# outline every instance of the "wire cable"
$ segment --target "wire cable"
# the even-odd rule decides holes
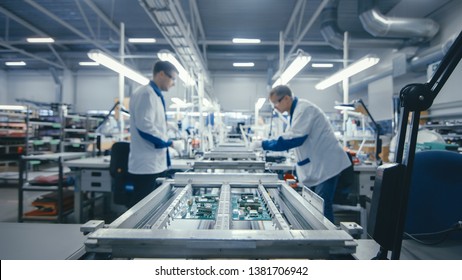
[[[445,241],[448,237],[451,232],[462,231],[462,221],[459,221],[449,228],[441,231],[426,233],[420,233],[410,234],[404,231],[404,235],[409,238],[421,244],[430,246],[439,244]],[[427,236],[429,237],[434,236],[438,236],[441,235],[443,236],[440,239],[430,242],[425,241],[416,237],[417,236]]]

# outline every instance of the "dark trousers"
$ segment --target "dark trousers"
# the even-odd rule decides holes
[[[159,186],[156,182],[157,178],[167,177],[169,172],[165,171],[164,172],[153,174],[135,174],[129,173],[133,184],[134,189],[131,198],[130,202],[129,207],[133,206],[153,191]]]
[[[324,202],[324,216],[329,219],[334,224],[333,202],[334,197],[339,177],[341,176],[337,175],[321,183],[316,186],[311,187],[312,190],[322,198],[323,198]]]

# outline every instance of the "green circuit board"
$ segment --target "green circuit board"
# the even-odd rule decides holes
[[[218,195],[213,194],[209,193],[205,190],[200,190],[195,192],[188,198],[180,204],[180,209],[175,216],[175,218],[184,219],[193,219],[214,220],[216,215],[219,199]]]
[[[263,220],[271,220],[271,217],[265,205],[262,201],[261,197],[256,193],[233,193],[231,198],[232,202],[232,219],[235,220],[260,221]]]

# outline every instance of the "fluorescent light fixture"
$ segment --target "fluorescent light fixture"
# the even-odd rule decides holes
[[[171,100],[173,103],[180,105],[186,105],[186,102],[183,100],[177,97],[172,97]]]
[[[180,63],[173,55],[171,52],[165,50],[161,50],[157,54],[160,60],[164,61],[168,61],[174,65],[177,69],[179,72],[179,77],[186,85],[190,85],[190,86],[195,84],[195,82],[188,73],[185,69]]]
[[[19,111],[26,110],[27,108],[26,106],[18,105],[0,105],[0,110],[10,110]]]
[[[256,65],[252,62],[235,62],[234,64],[233,62],[233,67],[253,67]]]
[[[176,104],[172,104],[168,107],[171,109],[180,109],[188,107],[185,105]]]
[[[355,110],[355,106],[352,104],[341,104],[334,106],[335,109],[345,111],[353,111]]]
[[[264,98],[259,98],[256,103],[255,105],[255,109],[258,110],[260,110],[265,102],[267,100]]]
[[[32,43],[53,43],[54,41],[54,39],[49,37],[44,37],[46,38],[26,38],[27,42]]]
[[[141,43],[139,44],[144,43],[155,43],[156,41],[156,39],[154,38],[129,38],[128,41],[130,43],[135,43],[133,44]]]
[[[4,65],[9,66],[24,66],[27,64],[23,61],[8,61],[4,63],[6,64]]]
[[[110,69],[118,73],[123,75],[128,78],[139,83],[139,84],[146,85],[149,83],[149,79],[145,77],[141,74],[126,66],[122,64],[108,55],[103,52],[99,50],[92,50],[87,54],[89,58]]]
[[[274,83],[271,88],[273,88],[279,85],[284,85],[288,83],[296,74],[308,64],[311,59],[311,56],[303,52],[300,52],[294,60],[286,69],[282,74]]]
[[[212,105],[210,101],[206,98],[205,99],[204,97],[203,102],[204,107],[212,107]]]
[[[177,97],[172,97],[171,100],[174,104],[172,104],[168,107],[171,108],[185,108],[190,107],[194,104],[190,103],[188,103],[181,99]]]
[[[321,90],[325,89],[354,75],[378,63],[380,59],[374,56],[367,55],[356,62],[341,70],[332,75],[315,85],[315,89]]]
[[[232,41],[233,43],[238,44],[257,44],[261,43],[261,41],[260,39],[246,38],[233,38]]]
[[[310,65],[314,68],[332,68],[333,66],[333,64],[331,63],[313,63]]]
[[[86,61],[82,62],[79,62],[79,65],[82,66],[97,66],[101,65],[97,62],[93,61]]]

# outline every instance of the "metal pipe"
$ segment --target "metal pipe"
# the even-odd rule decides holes
[[[321,14],[321,34],[324,38],[333,48],[338,49],[342,49],[343,45],[343,32],[338,28],[337,20],[338,0],[332,0],[329,4],[324,7]],[[398,48],[404,45],[404,40],[400,39],[362,39],[350,37],[349,46],[351,48],[364,48],[368,47],[383,48]]]
[[[425,41],[429,40],[435,36],[439,30],[439,25],[434,20],[426,18],[420,18],[388,17],[384,15],[375,7],[371,7],[373,4],[373,0],[364,0],[359,2],[359,18],[363,27],[367,32],[376,37],[389,37],[411,39],[418,41]]]

